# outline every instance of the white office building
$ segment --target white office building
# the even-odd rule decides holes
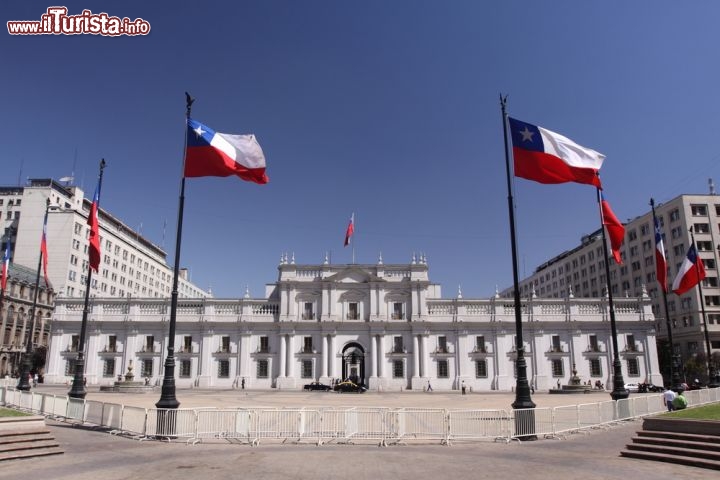
[[[696,246],[705,268],[707,277],[702,283],[702,299],[698,289],[694,288],[679,297],[670,291],[667,295],[674,347],[685,359],[706,351],[705,334],[700,301],[704,303],[712,355],[720,355],[720,285],[718,281],[718,248],[720,244],[720,196],[713,195],[681,195],[663,204],[656,205],[656,213],[662,233],[668,270],[667,277],[670,284],[675,278],[691,244],[690,229],[693,229]],[[571,293],[576,297],[593,298],[604,294],[606,282],[601,230],[582,238],[580,245],[549,260],[538,267],[533,274],[519,282],[522,297],[565,298]],[[668,340],[666,317],[661,291],[656,279],[655,246],[652,212],[648,204],[646,213],[625,223],[626,233],[621,250],[623,265],[617,265],[612,259],[610,265],[610,284],[614,298],[635,297],[646,289],[651,299],[659,339]],[[507,288],[501,295],[509,299],[512,295],[512,288]]]
[[[297,389],[314,380],[328,383],[335,379],[355,378],[374,390],[422,390],[429,382],[434,389],[458,389],[463,384],[477,391],[510,391],[515,385],[515,320],[513,302],[499,298],[483,299],[441,298],[441,287],[431,282],[425,257],[403,264],[332,265],[298,265],[284,258],[278,267],[278,281],[267,286],[264,298],[214,299],[180,299],[178,308],[175,343],[176,357],[176,383],[180,388],[197,387],[233,388],[241,384],[254,389]],[[568,382],[575,366],[582,381],[610,383],[612,375],[612,347],[607,299],[601,298],[526,299],[523,304],[524,339],[529,378],[536,389],[545,390]],[[132,365],[135,377],[143,377],[156,386],[161,383],[168,342],[169,301],[163,298],[126,298],[96,297],[89,317],[86,353],[86,377],[89,385],[110,385]],[[627,381],[662,383],[655,346],[655,321],[648,296],[642,292],[632,298],[619,298],[616,305],[618,337],[623,373]],[[77,354],[83,304],[80,298],[62,297],[56,301],[46,382],[65,383],[71,379]]]
[[[11,243],[11,258],[14,263],[34,268],[38,259],[46,201],[50,200],[47,231],[48,259],[48,271],[50,282],[59,296],[74,298],[84,298],[88,267],[88,247],[89,229],[87,222],[91,201],[79,187],[65,185],[50,179],[30,179],[26,186],[12,186],[0,187],[0,208],[3,251],[7,242]],[[138,296],[146,298],[165,298],[171,295],[173,272],[166,260],[166,252],[115,217],[106,210],[100,208],[99,215],[102,258],[98,273],[93,272],[90,295],[105,298]],[[186,271],[179,279],[179,293],[181,297],[202,298],[210,295],[188,281]]]

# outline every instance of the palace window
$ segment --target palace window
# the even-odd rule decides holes
[[[153,375],[153,360],[151,359],[143,359],[141,365],[141,375],[144,377],[152,377]]]
[[[564,375],[564,367],[563,360],[561,359],[555,359],[551,361],[552,365],[552,373],[553,377],[563,377]]]
[[[476,336],[475,339],[475,351],[478,352],[482,353],[486,353],[486,347],[485,340],[484,336]]]
[[[638,377],[640,374],[638,358],[631,358],[627,360],[627,366],[628,376],[633,377]]]
[[[228,336],[222,336],[221,339],[220,353],[230,353],[231,349],[230,348],[230,337]]]
[[[301,377],[304,378],[313,378],[313,364],[312,360],[304,360],[302,361],[301,370]]]
[[[312,337],[310,336],[306,336],[304,337],[303,338],[303,346],[302,353],[312,353],[313,351],[313,346]]]
[[[218,378],[229,378],[230,374],[230,364],[229,360],[225,359],[218,361]]]
[[[393,363],[393,378],[404,378],[404,364],[403,360],[394,360]]]
[[[602,368],[600,359],[591,359],[589,360],[589,364],[590,376],[593,377],[601,377],[602,375]]]
[[[357,302],[351,302],[349,303],[348,304],[348,309],[346,319],[351,320],[358,320],[359,318],[359,306]]]
[[[259,337],[260,344],[259,345],[259,353],[269,353],[269,337],[267,336],[263,336]]]
[[[487,361],[483,359],[481,360],[476,360],[475,363],[475,372],[476,378],[487,378],[488,374],[487,373]]]
[[[314,320],[315,318],[314,314],[313,303],[311,302],[304,302],[302,318],[304,320]]]
[[[448,365],[448,361],[446,360],[438,360],[437,365],[437,377],[440,378],[448,378],[449,376]]]
[[[447,341],[447,337],[445,336],[440,336],[438,337],[438,341],[437,352],[440,353],[448,353]]]
[[[400,320],[404,319],[403,310],[403,303],[399,302],[394,302],[392,305],[392,310],[391,319],[396,320]]]
[[[183,378],[187,378],[191,377],[191,360],[187,359],[185,359],[180,361],[179,377]]]
[[[265,359],[261,359],[263,360],[258,360],[257,365],[257,378],[268,378],[269,374],[269,361]]]
[[[103,363],[103,377],[114,377],[115,373],[115,359],[113,358],[108,358],[110,359],[105,359]]]
[[[403,337],[401,336],[394,336],[393,339],[393,353],[404,353]]]

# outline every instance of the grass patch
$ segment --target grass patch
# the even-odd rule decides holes
[[[0,407],[0,417],[12,417],[25,416],[29,416],[30,414],[11,409],[5,408]]]
[[[707,420],[720,420],[720,404],[713,404],[704,406],[667,413],[667,417],[676,418]]]

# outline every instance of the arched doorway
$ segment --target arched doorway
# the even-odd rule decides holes
[[[359,343],[351,342],[346,345],[342,352],[342,374],[344,380],[350,380],[357,384],[361,385],[365,385],[365,352],[363,347]]]

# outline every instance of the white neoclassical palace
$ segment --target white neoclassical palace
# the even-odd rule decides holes
[[[422,257],[407,264],[349,264],[298,265],[284,257],[278,268],[278,281],[266,287],[266,298],[214,299],[179,299],[175,344],[177,387],[280,389],[298,389],[310,382],[354,377],[372,390],[424,389],[429,381],[434,389],[457,389],[463,384],[475,390],[511,390],[515,383],[515,318],[512,300],[497,298],[483,299],[441,298],[441,287],[429,281],[427,261]],[[608,299],[568,298],[562,299],[523,298],[523,335],[529,378],[536,389],[542,390],[568,383],[574,365],[582,381],[610,383],[612,372],[612,345]],[[134,298],[94,298],[88,321],[86,376],[89,385],[110,385],[132,365],[134,375],[160,385],[167,351],[170,299]],[[621,364],[625,381],[662,383],[655,344],[655,322],[646,293],[639,297],[615,299],[615,307]],[[46,383],[64,383],[69,381],[77,353],[83,306],[82,298],[57,298],[46,377]]]

